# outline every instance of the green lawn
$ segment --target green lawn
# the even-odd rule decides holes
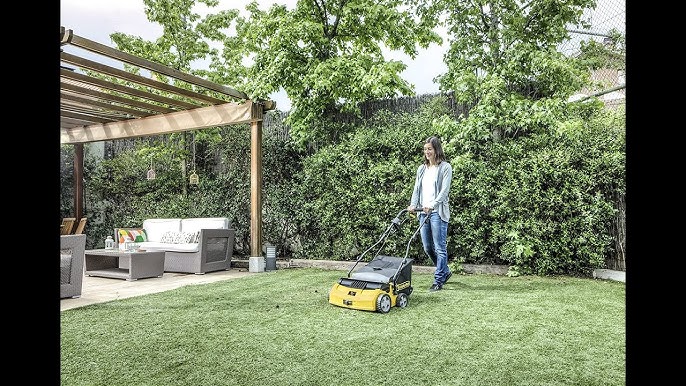
[[[406,308],[394,308],[387,314],[347,309],[328,304],[327,293],[336,280],[347,272],[308,268],[285,269],[209,284],[188,286],[170,291],[61,311],[61,385],[70,385],[374,385],[515,385],[624,385],[626,376],[625,283],[565,277],[512,277],[485,275],[454,275],[442,291],[428,293],[433,275],[412,273],[414,291]]]

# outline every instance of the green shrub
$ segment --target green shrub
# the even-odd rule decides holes
[[[451,239],[456,245],[456,253],[475,263],[502,263],[516,265],[519,273],[589,275],[592,269],[601,268],[613,245],[610,224],[616,212],[615,196],[624,192],[625,178],[625,137],[622,113],[603,111],[590,120],[567,121],[551,134],[538,134],[514,140],[506,140],[490,143],[481,159],[471,159],[461,165],[454,174],[453,183],[465,189],[452,188],[451,203],[456,213],[453,228],[460,228],[459,236]]]
[[[595,104],[568,111],[571,118],[542,133],[497,140],[471,137],[471,128],[461,126],[461,121],[451,118],[442,96],[424,104],[417,114],[379,112],[335,144],[305,149],[279,135],[262,136],[262,242],[276,245],[278,256],[313,259],[353,260],[377,241],[395,215],[408,206],[416,168],[422,161],[422,142],[430,135],[441,135],[448,160],[454,166],[450,198],[451,219],[448,231],[448,255],[452,264],[508,264],[511,275],[528,274],[548,275],[561,274],[587,276],[593,268],[601,268],[617,243],[611,225],[617,213],[617,199],[625,193],[625,128],[623,111],[599,110]],[[166,136],[135,141],[133,147],[105,160],[87,151],[85,159],[85,215],[90,218],[86,230],[89,248],[98,247],[114,227],[139,226],[144,219],[154,217],[230,217],[236,230],[235,256],[250,254],[251,168],[250,129],[247,124],[195,133],[192,141],[186,136]],[[388,238],[382,253],[402,257],[406,252],[420,264],[431,264],[423,252],[419,238],[407,243],[418,225],[416,219],[406,217],[402,229]],[[73,146],[62,146],[61,181],[61,215],[70,216],[73,203]],[[195,170],[200,177],[198,187],[188,185],[188,173]],[[152,160],[158,178],[152,180],[144,178]]]

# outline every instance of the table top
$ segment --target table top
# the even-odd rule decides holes
[[[93,255],[114,256],[135,255],[139,254],[162,253],[164,254],[164,251],[151,251],[143,250],[139,249],[134,251],[127,251],[116,249],[99,249],[85,250],[85,254]]]

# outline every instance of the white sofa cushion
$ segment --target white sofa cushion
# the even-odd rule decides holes
[[[202,229],[229,229],[230,225],[229,219],[225,217],[217,217],[215,218],[187,218],[181,220],[181,231],[186,232],[196,232]]]
[[[160,242],[165,232],[170,231],[181,232],[181,219],[175,218],[177,219],[147,219],[143,221],[143,228],[146,232],[148,242]]]
[[[143,250],[150,251],[160,251],[183,252],[199,252],[199,243],[164,243],[158,242],[148,241],[139,243],[139,248]]]

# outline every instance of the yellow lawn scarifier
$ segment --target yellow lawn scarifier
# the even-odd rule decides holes
[[[408,210],[404,209],[393,219],[378,241],[362,253],[348,272],[346,277],[340,278],[329,291],[328,300],[332,305],[353,309],[388,313],[393,306],[404,308],[408,305],[409,297],[413,290],[411,279],[413,259],[408,258],[409,250],[411,243],[419,232],[423,223],[415,231],[408,242],[404,258],[391,256],[379,255],[388,236],[400,229],[401,225],[408,220],[409,216],[400,219]],[[353,272],[365,255],[380,244],[376,252],[375,257],[366,265]],[[425,222],[429,216],[425,216]]]

